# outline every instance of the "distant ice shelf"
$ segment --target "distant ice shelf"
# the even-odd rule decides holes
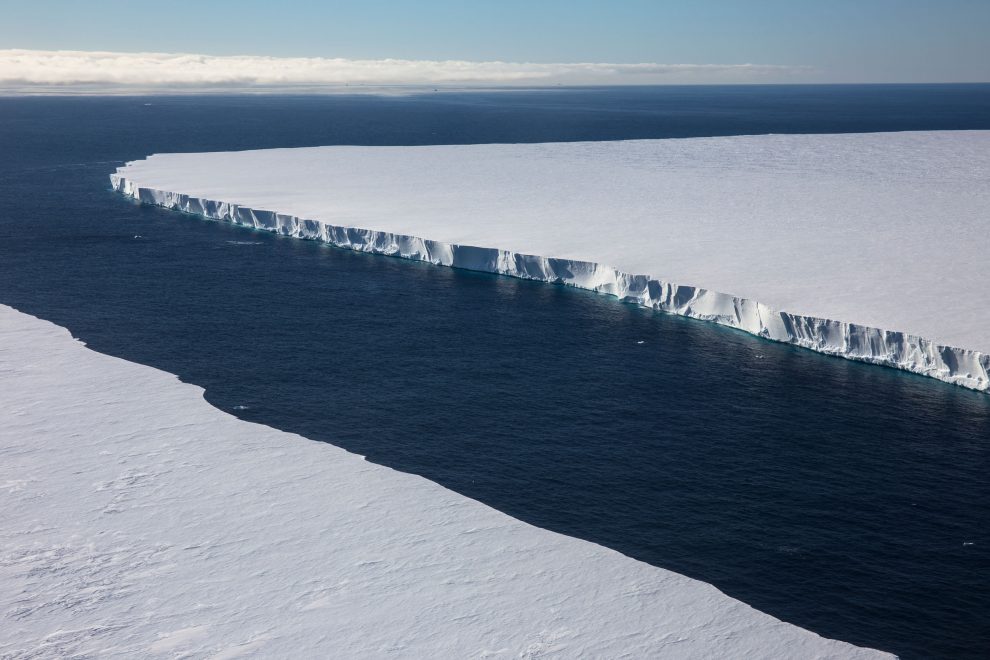
[[[339,448],[237,419],[206,404],[201,389],[160,371],[91,351],[57,326],[0,305],[0,487],[4,500],[0,540],[0,656],[7,658],[67,657],[492,658],[732,658],[878,658],[891,656],[822,637],[759,612],[704,583],[629,558],[600,546],[532,527],[424,479],[370,463]]]
[[[353,249],[595,290],[660,311],[701,319],[831,355],[898,368],[977,390],[990,390],[990,288],[986,285],[990,227],[990,131],[944,131],[869,134],[777,135],[607,142],[389,147],[344,146],[193,154],[160,154],[127,164],[110,177],[115,189],[140,201],[236,224]]]

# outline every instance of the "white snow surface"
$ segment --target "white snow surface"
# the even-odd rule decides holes
[[[759,612],[705,584],[628,558],[605,548],[530,526],[423,479],[372,464],[337,447],[239,420],[206,404],[201,390],[161,371],[91,351],[59,327],[0,305],[0,517],[0,658],[101,657],[466,658],[470,657],[867,658],[887,655],[824,638]]]
[[[977,389],[990,388],[990,291],[986,285],[990,212],[990,131],[938,131],[870,134],[749,136],[604,142],[395,147],[343,146],[197,154],[159,154],[125,165],[111,178],[116,188],[143,201],[342,246],[596,289],[669,312],[706,319],[819,351],[906,369]]]

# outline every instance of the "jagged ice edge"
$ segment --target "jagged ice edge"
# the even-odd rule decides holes
[[[990,354],[943,345],[919,336],[851,323],[778,311],[763,303],[703,288],[670,282],[643,275],[632,275],[599,263],[521,254],[499,249],[454,244],[388,232],[332,225],[325,222],[172,192],[137,186],[118,172],[110,175],[112,189],[139,202],[295,238],[319,241],[342,248],[427,262],[436,265],[490,273],[571,286],[613,296],[658,311],[716,323],[773,341],[794,345],[828,355],[900,369],[978,391],[990,392]]]

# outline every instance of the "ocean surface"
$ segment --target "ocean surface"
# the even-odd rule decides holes
[[[990,397],[909,374],[815,354],[693,320],[654,313],[587,292],[357,253],[251,231],[135,204],[109,192],[107,175],[123,162],[153,153],[344,144],[418,144],[620,139],[750,134],[990,128],[990,85],[604,88],[307,97],[239,96],[0,98],[0,302],[67,327],[96,350],[163,369],[205,388],[209,402],[240,417],[345,447],[377,463],[416,473],[532,524],[599,543],[641,560],[704,580],[760,610],[824,635],[917,658],[983,658],[990,652]]]

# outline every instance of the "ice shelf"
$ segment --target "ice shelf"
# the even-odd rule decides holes
[[[986,284],[990,211],[990,130],[867,134],[781,135],[575,143],[380,147],[343,146],[197,154],[160,154],[124,165],[111,178],[114,188],[143,202],[337,246],[591,289],[662,311],[705,320],[824,353],[903,369],[978,390],[990,389],[990,288]]]
[[[704,583],[630,559],[607,548],[529,526],[422,478],[372,464],[337,447],[239,420],[206,404],[200,388],[179,382],[173,375],[91,351],[59,327],[0,305],[0,487],[4,500],[0,540],[0,657],[116,657],[453,658],[486,657],[866,658],[890,656],[822,637],[759,612]],[[815,598],[795,591],[793,598]]]

